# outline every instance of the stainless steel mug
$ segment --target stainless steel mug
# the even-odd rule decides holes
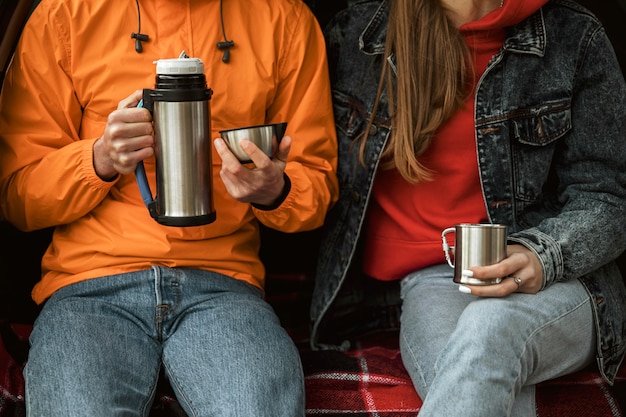
[[[203,64],[200,59],[187,57],[183,52],[179,58],[156,60],[156,76],[155,89],[144,89],[141,105],[149,110],[153,116],[155,139],[156,182],[157,188],[154,199],[147,180],[143,161],[138,165],[135,173],[142,197],[152,217],[159,223],[170,226],[193,226],[207,224],[215,221],[216,215],[213,204],[212,183],[212,156],[210,110],[209,102],[213,91],[207,87]]]
[[[479,285],[491,285],[501,283],[502,277],[489,280],[484,280],[463,276],[462,271],[474,266],[485,266],[497,263],[506,258],[507,236],[507,226],[499,224],[472,224],[464,223],[445,229],[442,233],[442,246],[447,262],[454,270],[454,282],[462,284]],[[454,233],[454,246],[449,245],[447,237],[448,233]],[[452,254],[454,261],[450,260]]]
[[[287,123],[284,122],[280,123],[244,127],[220,131],[221,136],[224,140],[229,148],[241,163],[252,163],[249,157],[240,146],[240,141],[245,138],[249,140],[253,143],[270,158],[271,158],[277,149],[286,131]]]

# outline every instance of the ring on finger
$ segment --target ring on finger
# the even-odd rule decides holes
[[[521,286],[522,282],[522,278],[519,276],[514,276],[513,279],[514,281],[517,285],[517,289],[519,290]]]

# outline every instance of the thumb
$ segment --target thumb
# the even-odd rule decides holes
[[[284,136],[280,143],[279,144],[277,151],[274,157],[284,162],[286,162],[288,157],[288,155],[291,149],[292,139],[290,136]]]

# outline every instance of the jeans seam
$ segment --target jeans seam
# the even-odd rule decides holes
[[[175,393],[177,399],[181,405],[181,407],[184,403],[187,407],[183,407],[187,413],[192,413],[187,417],[197,417],[198,414],[187,397],[179,382],[164,359],[162,364],[166,375],[169,382]]]
[[[143,417],[148,417],[150,414],[152,406],[156,397],[157,388],[159,376],[159,369],[157,368],[155,373],[156,377],[153,382],[150,394],[147,398],[149,400],[143,405],[141,413]]]
[[[428,388],[426,382],[423,376],[423,372],[422,368],[413,351],[410,344],[407,340],[404,334],[401,332],[400,336],[403,340],[406,347],[406,349],[410,355],[411,359],[411,363],[414,364],[419,375],[419,377],[421,381],[422,386],[424,386],[427,390]],[[415,385],[415,383],[412,384]]]

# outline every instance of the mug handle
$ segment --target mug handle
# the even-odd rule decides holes
[[[152,192],[149,185],[143,161],[140,161],[137,165],[135,169],[135,176],[140,192],[142,198],[152,217],[154,218],[156,214],[156,202],[152,195]],[[147,108],[152,114],[152,110],[150,105],[144,106],[144,101],[146,97],[150,97],[144,89],[144,99],[140,100],[137,106],[141,108]]]
[[[454,254],[454,250],[455,248],[454,246],[450,246],[447,241],[446,236],[448,233],[455,232],[455,228],[448,228],[443,231],[441,236],[442,240],[442,248],[444,252],[446,260],[450,267],[454,268],[455,266],[451,259],[450,253]]]

